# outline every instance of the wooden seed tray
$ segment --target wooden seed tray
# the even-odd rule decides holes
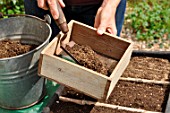
[[[98,36],[95,29],[91,27],[76,21],[72,20],[68,25],[69,25],[69,32],[65,35],[61,33],[50,42],[50,43],[41,53],[40,61],[39,66],[39,75],[57,82],[58,83],[68,87],[70,87],[76,90],[94,98],[103,100],[107,100],[112,91],[120,77],[126,68],[130,60],[133,46],[132,47],[132,42],[126,40],[116,36],[114,36],[108,33],[103,34],[102,36]],[[99,73],[91,70],[79,65],[66,60],[54,54],[57,53],[59,56],[62,52],[62,48],[61,50],[60,45],[61,40],[64,44],[70,43],[68,42],[73,41],[78,44],[82,45],[86,45],[90,46],[93,50],[102,56],[107,60],[104,61],[110,62],[112,66],[113,61],[117,60],[117,63],[115,67],[111,73],[109,77]]]

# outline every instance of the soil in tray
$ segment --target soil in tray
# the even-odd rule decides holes
[[[73,47],[67,46],[66,47],[66,48],[72,56],[76,57],[75,58],[80,64],[81,65],[89,69],[93,69],[92,70],[108,76],[110,75],[108,75],[109,73],[109,66],[105,63],[100,60],[99,57],[96,52],[94,52],[90,46],[84,45],[74,44],[74,46]]]
[[[170,88],[168,87],[170,86],[160,85],[152,84],[148,84],[132,82],[123,81],[119,81],[113,91],[111,95],[108,100],[108,103],[111,104],[123,106],[134,108],[140,108],[145,110],[152,111],[164,112],[167,102]]]
[[[109,108],[96,106],[90,105],[81,105],[70,102],[56,101],[56,103],[53,103],[51,111],[53,113],[140,113],[138,112],[134,112],[122,110],[113,109]],[[96,100],[81,93],[77,93],[77,92],[68,88],[65,88],[65,89],[63,92],[65,93],[61,95],[63,96],[76,99],[83,100],[87,100],[96,101]]]
[[[168,59],[157,58],[151,57],[147,57],[139,56],[141,57],[135,56],[137,57],[132,57],[132,58],[130,62],[122,76],[122,77],[126,77],[139,78],[153,80],[170,80],[170,63]]]
[[[126,111],[120,110],[115,110],[110,108],[102,107],[95,107],[92,105],[79,105],[71,102],[67,102],[59,101],[59,103],[55,102],[57,103],[53,103],[51,111],[53,113],[137,113],[135,112]],[[77,92],[68,88],[65,88],[64,92],[63,90],[64,94],[62,96],[68,97],[71,98],[83,100],[87,100],[96,101],[96,100],[81,93],[77,93]]]
[[[60,102],[60,104],[55,104],[54,103],[52,112],[55,113],[90,113],[90,112],[93,107],[94,106],[84,105],[79,105],[74,103],[68,102]]]
[[[110,104],[128,107],[133,108],[138,108],[150,111],[160,112],[164,112],[167,102],[169,93],[169,89],[170,90],[168,86],[159,85],[151,84],[147,84],[132,82],[123,81],[119,81],[108,100],[107,103]],[[119,110],[103,107],[97,107],[86,105],[79,105],[74,103],[68,102],[61,102],[60,100],[60,103],[54,103],[53,106],[53,110],[51,110],[55,113],[137,113],[135,112],[125,111]],[[76,92],[72,90],[73,91],[63,95],[70,98],[80,99],[81,100],[86,99],[84,100],[89,100],[96,101],[91,98],[87,96]]]
[[[51,111],[54,113],[90,113],[90,112],[93,107],[93,105],[79,105],[71,102],[67,102],[59,101],[59,103],[53,103]],[[62,93],[62,97],[63,96],[71,98],[83,100],[83,99],[86,100],[91,100],[96,101],[96,100],[92,98],[81,93],[79,93],[69,88],[65,87]]]
[[[80,105],[73,103],[68,103],[70,102],[64,103],[66,102],[61,102],[61,104],[56,107],[55,111],[51,111],[54,113],[140,113],[138,112],[134,112],[119,110],[115,110],[110,108],[102,107],[95,107],[87,105]]]
[[[23,44],[18,40],[3,40],[1,41],[0,42],[0,58],[6,58],[15,56],[23,54],[28,52],[32,50],[38,46],[33,45]]]

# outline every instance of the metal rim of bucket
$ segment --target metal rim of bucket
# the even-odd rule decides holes
[[[22,57],[23,55],[27,55],[36,51],[37,50],[38,50],[47,43],[50,38],[50,37],[52,33],[52,31],[49,24],[47,24],[49,23],[45,21],[47,20],[44,20],[35,16],[31,15],[23,14],[19,14],[16,16],[11,17],[9,18],[18,17],[23,17],[23,16],[36,19],[41,21],[45,23],[49,28],[50,32],[49,30],[49,35],[47,39],[41,44],[39,45],[34,49],[30,51],[23,54],[22,54],[15,56],[7,58],[0,58],[0,61],[7,60],[13,58],[13,59],[16,58]]]

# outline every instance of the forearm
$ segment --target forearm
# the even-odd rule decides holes
[[[100,7],[103,7],[107,5],[109,5],[114,8],[118,8],[117,7],[119,4],[121,0],[103,0],[102,6]]]

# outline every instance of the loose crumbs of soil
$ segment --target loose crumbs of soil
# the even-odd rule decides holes
[[[109,98],[108,103],[111,104],[123,106],[134,108],[139,108],[151,111],[156,111],[161,112],[165,110],[165,107],[168,99],[169,91],[170,90],[169,87],[161,85],[150,84],[146,84],[134,82],[120,81],[119,81],[113,91]]]
[[[7,58],[23,54],[28,52],[32,50],[36,47],[35,45],[31,45],[23,44],[18,40],[4,40],[0,41],[0,58]]]
[[[105,75],[108,75],[108,70],[109,70],[106,65],[107,64],[103,64],[97,57],[96,54],[92,49],[90,46],[84,45],[75,44],[73,47],[67,46],[66,47],[67,50],[78,60],[81,65],[85,67],[93,70]]]
[[[122,77],[126,77],[139,78],[153,80],[170,80],[170,63],[168,59],[156,58],[151,57],[135,56],[137,57],[132,57],[132,58],[130,62],[122,76]]]
[[[53,103],[52,110],[50,110],[54,113],[90,113],[90,112],[93,107],[93,105],[79,105],[74,103],[68,102],[59,101],[59,103]],[[62,97],[63,96],[76,99],[85,100],[91,100],[96,101],[96,100],[90,97],[83,94],[84,93],[79,93],[74,90],[73,90],[69,88],[65,87],[62,93]]]
[[[93,106],[83,105],[84,106],[73,103],[69,102],[61,102],[60,100],[60,104],[57,104],[53,105],[53,109],[55,109],[51,112],[54,113],[90,113],[91,110]]]

